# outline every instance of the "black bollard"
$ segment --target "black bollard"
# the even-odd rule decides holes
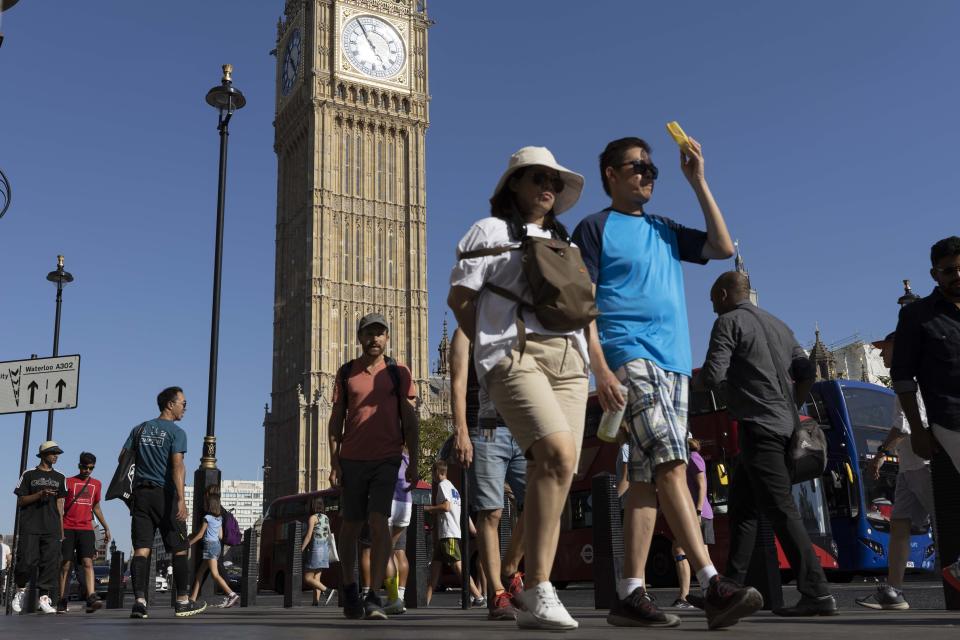
[[[512,541],[513,529],[513,508],[510,499],[505,492],[501,517],[498,528],[499,547],[501,560],[502,560]]]
[[[241,566],[242,570],[240,588],[240,607],[255,606],[256,602],[258,573],[257,551],[258,547],[258,536],[255,528],[249,528],[244,532],[243,541],[243,556]]]
[[[935,538],[938,558],[940,566],[947,566],[956,561],[960,552],[960,475],[947,454],[940,449],[931,459],[931,469],[934,499],[936,533]],[[945,606],[946,610],[960,610],[960,593],[944,581],[943,587]]]
[[[294,521],[287,524],[287,555],[284,575],[285,579],[284,585],[283,604],[284,608],[301,607],[302,589],[302,554],[300,550],[303,537],[303,523],[299,521]]]
[[[153,606],[159,604],[157,597],[156,586],[156,560],[162,548],[162,542],[159,537],[159,533],[155,533],[153,545],[150,555],[148,557],[148,575],[145,596],[148,606]]]
[[[774,530],[770,521],[765,515],[758,514],[756,542],[745,579],[745,585],[755,587],[763,597],[765,610],[783,607],[783,598],[781,578]]]
[[[427,606],[426,597],[426,591],[430,576],[431,549],[427,540],[425,530],[424,506],[431,504],[431,491],[426,489],[413,489],[413,504],[410,523],[407,530],[407,544],[406,551],[410,568],[404,599],[405,606],[411,609]]]
[[[596,609],[609,609],[617,596],[617,584],[622,576],[624,557],[623,528],[621,508],[614,474],[602,473],[593,477],[591,488],[592,493],[593,539],[594,604]]]
[[[106,602],[106,608],[111,609],[119,609],[124,607],[124,593],[123,574],[124,554],[119,551],[114,551],[111,555],[110,570]]]

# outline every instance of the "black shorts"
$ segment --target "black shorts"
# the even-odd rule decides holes
[[[361,461],[341,459],[340,463],[342,474],[342,492],[340,501],[343,520],[352,522],[366,521],[370,513],[380,513],[387,517],[391,515],[392,501],[402,457],[398,456],[392,458],[370,461]]]
[[[64,529],[65,536],[61,546],[62,561],[77,562],[84,558],[94,558],[96,555],[96,538],[93,530],[78,530]]]
[[[176,520],[177,502],[176,494],[167,492],[163,487],[152,487],[142,486],[134,489],[133,496],[131,535],[134,549],[153,547],[155,533],[158,529],[167,553],[174,553],[187,550],[189,546],[185,521]]]

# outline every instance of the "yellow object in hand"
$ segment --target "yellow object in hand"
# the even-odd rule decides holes
[[[689,145],[689,139],[687,135],[683,130],[677,121],[671,121],[666,124],[667,130],[682,150],[686,150]]]

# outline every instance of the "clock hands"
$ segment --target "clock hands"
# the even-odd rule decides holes
[[[358,20],[357,22],[371,50],[376,57],[379,61],[381,65],[385,68],[385,64],[382,58],[377,51],[377,50],[365,28],[362,20]]]

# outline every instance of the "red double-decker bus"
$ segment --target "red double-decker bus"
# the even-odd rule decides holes
[[[596,435],[602,413],[597,397],[591,393],[587,407],[584,438],[581,459],[561,520],[561,535],[550,580],[559,588],[565,587],[569,582],[593,581],[592,478],[599,473],[614,473],[619,445],[602,442]],[[729,521],[727,515],[729,476],[735,457],[739,452],[737,423],[729,417],[722,399],[710,391],[690,392],[689,429],[701,443],[701,454],[706,464],[707,496],[713,508],[716,543],[710,547],[711,555],[719,567],[725,564],[729,548]],[[837,550],[831,534],[829,513],[821,480],[817,479],[793,486],[794,496],[815,550],[825,570],[837,569]],[[677,578],[672,550],[673,536],[662,514],[658,517],[645,573],[646,582],[655,587],[677,586]],[[781,570],[786,582],[792,577],[787,560],[778,542],[777,547]]]

